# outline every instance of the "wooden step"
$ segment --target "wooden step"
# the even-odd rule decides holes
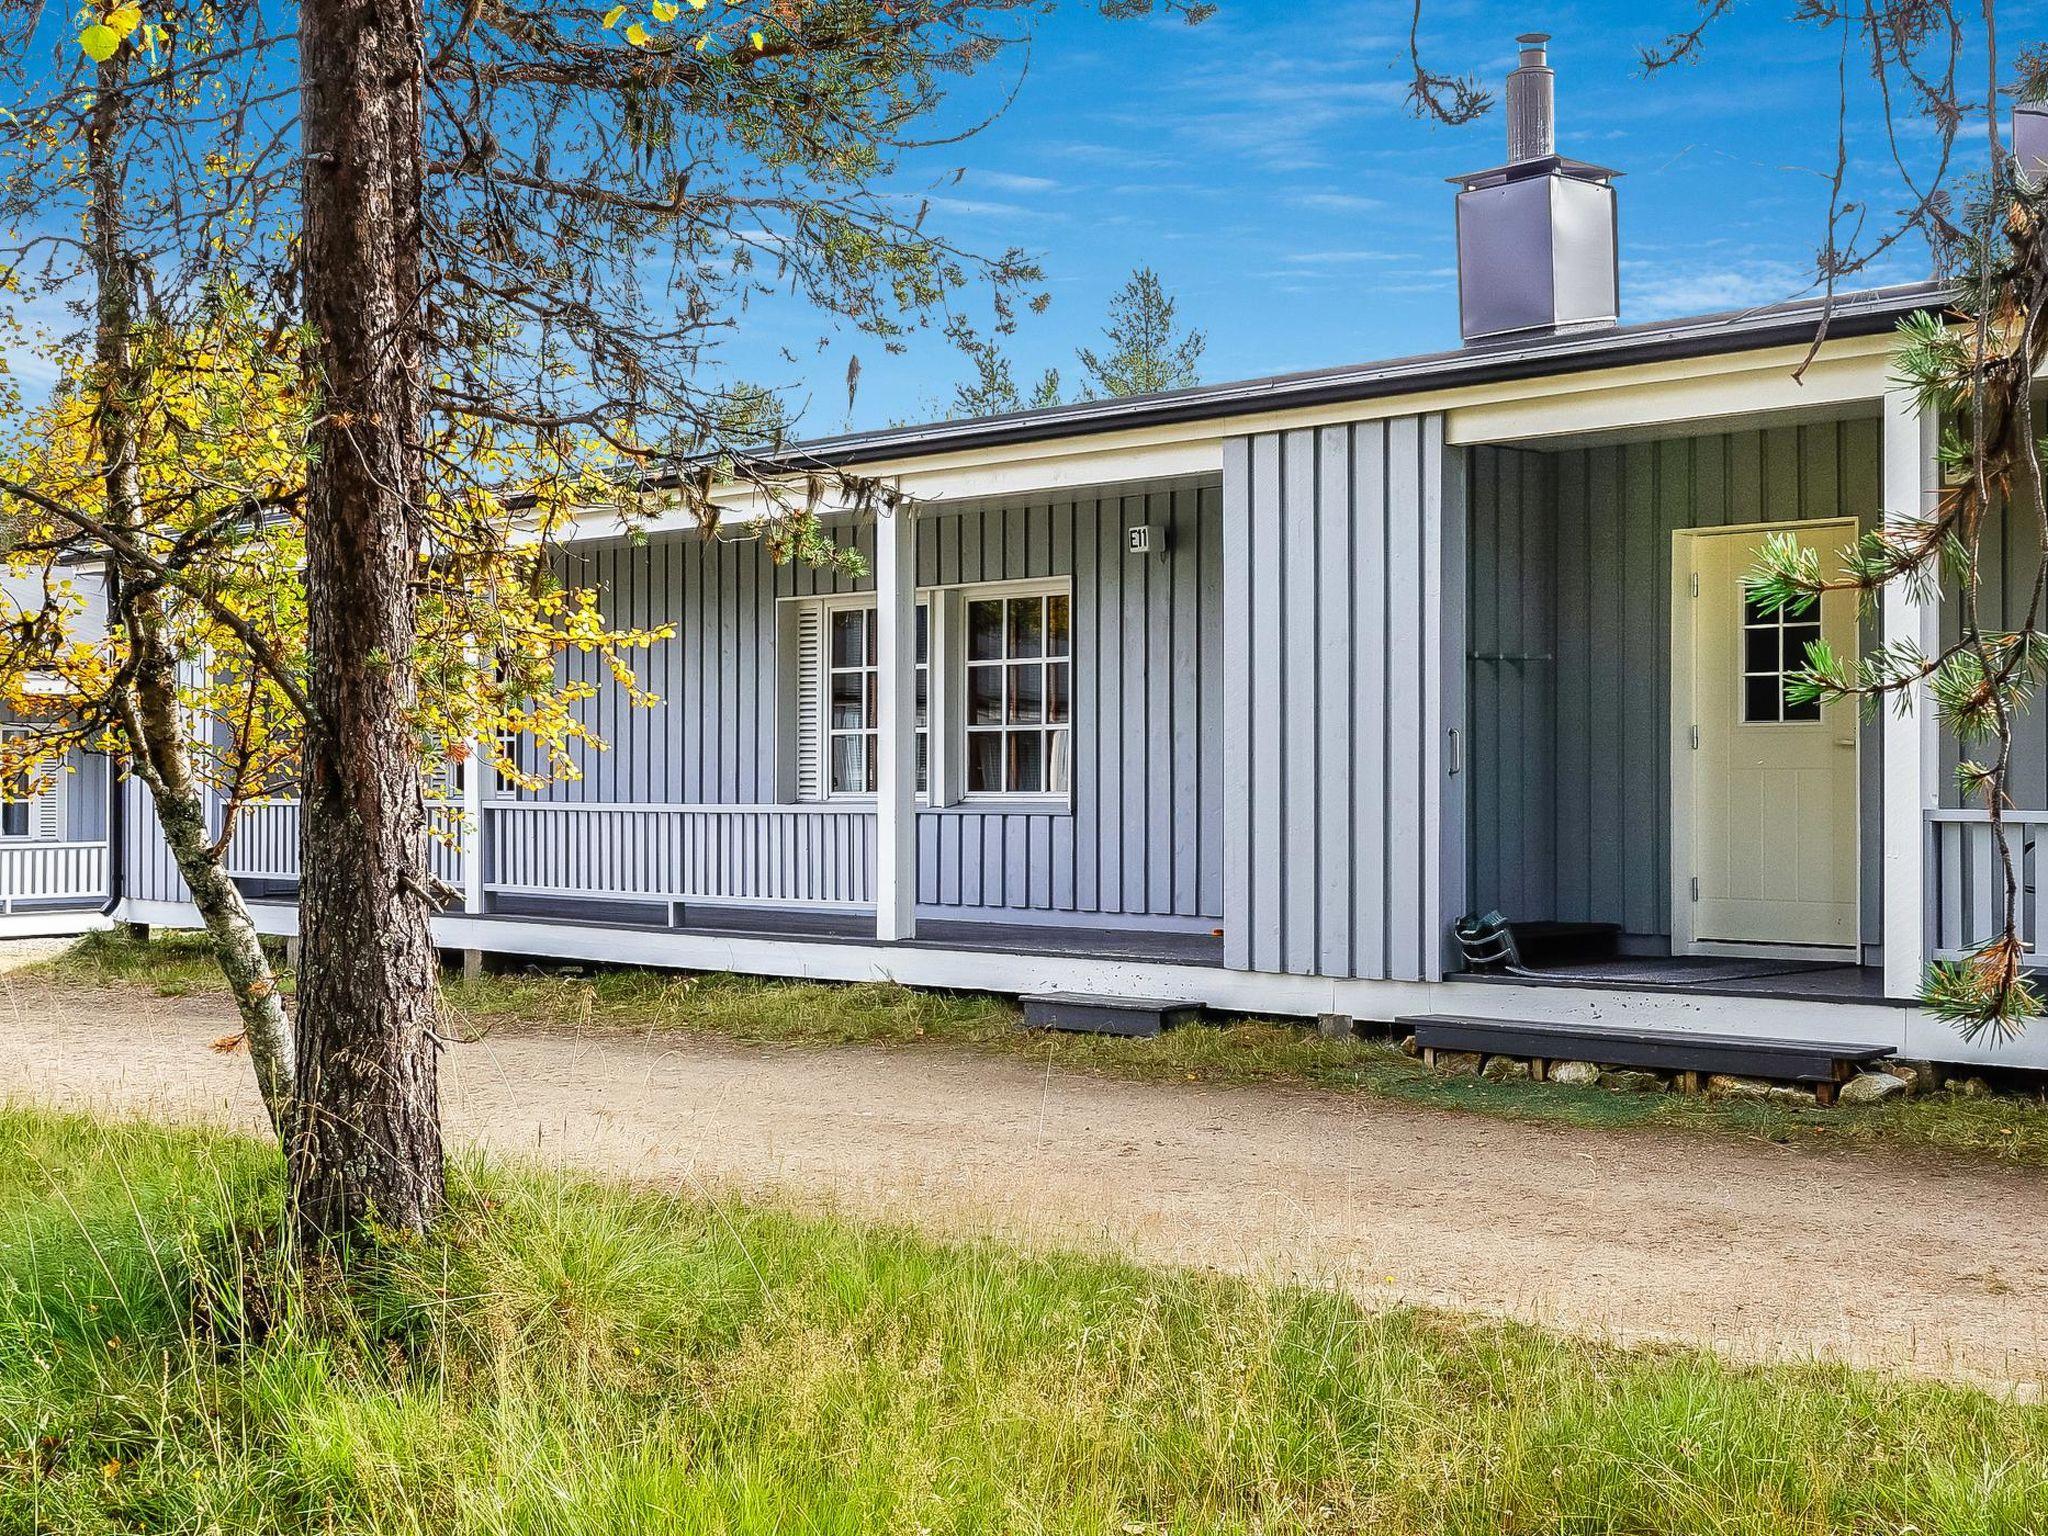
[[[1428,1052],[1449,1051],[1507,1055],[1541,1061],[1580,1060],[1611,1066],[1736,1075],[1817,1085],[1825,1102],[1835,1085],[1860,1067],[1893,1054],[1893,1047],[1841,1041],[1788,1040],[1693,1032],[1434,1015],[1397,1018],[1396,1024],[1413,1032],[1417,1046]]]
[[[1193,1021],[1202,1011],[1201,1003],[1181,1000],[1055,992],[1022,996],[1025,1027],[1148,1038],[1157,1036],[1164,1029]]]

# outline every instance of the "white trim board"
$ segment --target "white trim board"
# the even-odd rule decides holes
[[[439,947],[546,958],[828,981],[892,980],[908,985],[1012,995],[1045,990],[1083,991],[1114,996],[1185,997],[1219,1011],[1307,1018],[1330,1011],[1373,1022],[1435,1011],[1470,1017],[1682,1030],[1782,1039],[1819,1039],[1886,1045],[1910,1057],[2015,1069],[2048,1070],[2048,1031],[2037,1031],[2008,1046],[1966,1043],[1950,1026],[1915,1007],[1862,1001],[1832,1001],[1477,981],[1400,982],[1239,971],[1222,967],[990,950],[799,939],[767,939],[443,913],[433,920]],[[121,908],[121,920],[171,927],[198,927],[197,912],[188,904],[130,901]],[[288,906],[252,902],[252,916],[261,932],[295,934],[296,910]]]

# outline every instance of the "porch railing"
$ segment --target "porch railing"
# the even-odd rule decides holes
[[[459,803],[430,804],[430,862],[436,876],[458,891],[465,889],[471,855],[482,859],[480,888],[494,894],[688,903],[765,904],[818,908],[871,908],[875,903],[876,822],[872,807],[811,804],[730,805],[493,801],[481,807],[481,829],[465,828]],[[296,800],[262,800],[243,804],[227,852],[228,873],[242,879],[288,882],[298,879],[300,808]]]
[[[234,836],[227,849],[226,865],[229,875],[242,879],[296,881],[299,873],[300,804],[296,799],[268,799],[245,802],[236,815]],[[431,800],[428,805],[429,829],[435,834],[429,842],[429,866],[437,877],[459,891],[462,887],[464,856],[461,845],[464,840],[459,803]]]
[[[1938,809],[1928,813],[1930,844],[1931,953],[1935,959],[1959,960],[1996,935],[2002,921],[2003,880],[1997,845],[1985,810]],[[2042,938],[2042,907],[2038,881],[2041,851],[2048,848],[2048,810],[2005,811],[2004,815],[2017,885],[2016,927],[2026,949],[2037,952]]]
[[[105,899],[107,884],[107,843],[103,841],[23,841],[0,844],[0,912],[13,913],[18,903],[82,903]]]
[[[780,904],[831,908],[873,906],[875,898],[875,817],[871,808],[800,804],[713,806],[615,803],[496,802],[485,807],[485,889],[518,894],[571,894],[616,899]]]

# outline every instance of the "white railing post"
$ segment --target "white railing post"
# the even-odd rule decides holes
[[[915,527],[909,504],[900,504],[877,518],[876,565],[878,656],[877,684],[878,752],[876,815],[876,937],[883,942],[910,939],[915,933],[916,828],[915,823]]]
[[[1938,732],[1933,705],[1923,689],[1916,689],[1910,712],[1887,708],[1883,716],[1882,822],[1883,826],[1883,978],[1886,997],[1908,1000],[1921,994],[1929,951],[1931,907],[1928,812],[1938,804],[1940,768]],[[1935,470],[1936,421],[1922,410],[1913,390],[1893,384],[1883,401],[1883,494],[1886,519],[1925,517],[1937,486]],[[1906,641],[1931,656],[1940,644],[1938,598],[1919,602],[1902,582],[1885,587],[1881,605],[1881,637],[1888,645]]]

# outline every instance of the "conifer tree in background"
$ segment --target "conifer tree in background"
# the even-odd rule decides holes
[[[1156,271],[1141,266],[1111,300],[1104,335],[1109,345],[1103,353],[1084,346],[1076,351],[1084,376],[1079,395],[1082,399],[1147,394],[1190,387],[1200,382],[1199,363],[1207,341],[1201,330],[1184,330],[1175,325],[1176,301],[1167,294]]]

